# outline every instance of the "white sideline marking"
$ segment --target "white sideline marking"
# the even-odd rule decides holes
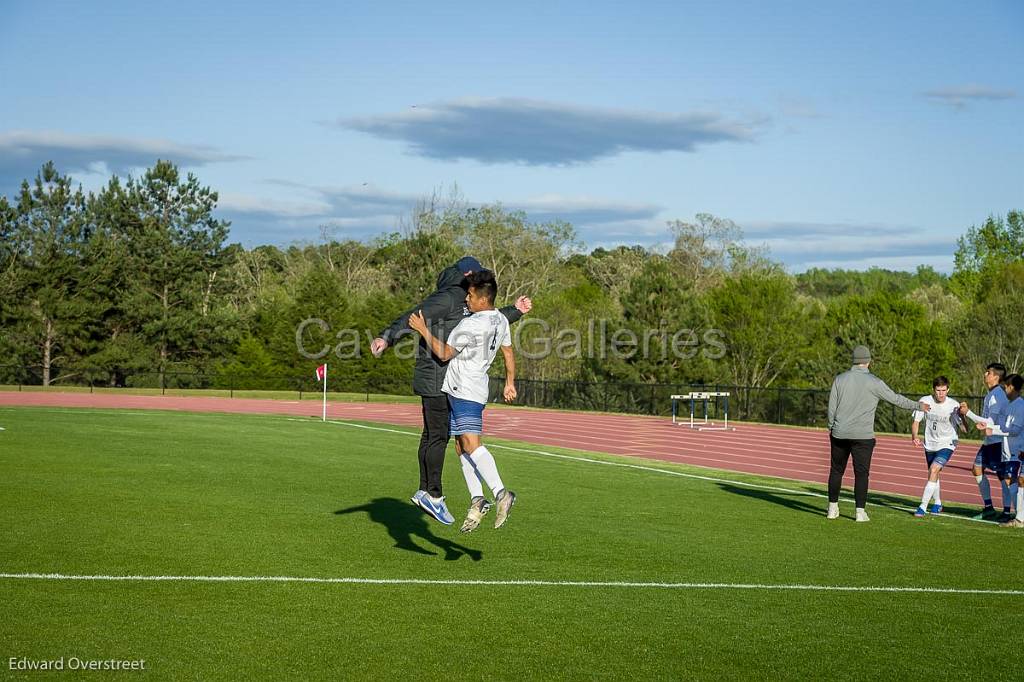
[[[448,580],[388,578],[265,576],[185,576],[163,575],[72,575],[56,573],[0,573],[0,579],[27,580],[143,582],[231,582],[278,583],[357,584],[398,586],[407,585],[460,586],[569,587],[622,588],[647,588],[693,590],[717,590],[721,589],[754,590],[898,593],[1024,596],[1024,590],[895,586],[860,586],[838,585],[689,582],[594,581],[548,580]]]
[[[776,486],[765,485],[669,470],[648,466],[606,461],[584,457],[567,455],[538,450],[495,444],[488,444],[488,448],[496,448],[554,458],[660,473],[674,476],[719,483],[723,483],[745,487],[827,499],[827,494],[810,491],[795,490]],[[418,437],[418,434],[402,430],[359,424],[329,419],[327,423],[365,429]],[[945,518],[993,525],[997,522],[950,514],[941,513],[936,515]],[[887,504],[886,507],[908,512],[912,512],[917,508],[892,504]],[[309,422],[310,419],[285,418],[290,421]],[[848,497],[840,497],[844,501],[853,501]]]
[[[126,415],[131,416],[155,416],[164,417],[176,413],[180,414],[186,412],[182,410],[171,410],[149,411],[141,409],[127,408],[103,408],[99,409],[85,408],[63,408],[55,406],[39,405],[27,405],[25,406],[8,406],[0,407],[0,411],[8,412],[19,411],[25,408],[40,408],[45,409],[49,412],[64,414],[94,414],[118,417]],[[215,413],[188,413],[192,414],[217,414]]]

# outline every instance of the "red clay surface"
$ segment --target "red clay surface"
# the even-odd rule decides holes
[[[825,431],[738,423],[736,431],[697,431],[672,424],[668,418],[622,415],[559,412],[521,408],[488,409],[485,421],[486,435],[536,444],[662,460],[824,484],[829,470],[828,439]],[[309,401],[68,393],[0,392],[0,405],[195,411],[199,412],[275,414],[320,417],[321,403]],[[919,498],[927,475],[922,451],[911,444],[909,437],[879,436],[873,457],[869,490],[874,493],[895,493]],[[349,419],[415,427],[422,423],[419,404],[349,403],[328,403],[328,419]],[[969,471],[977,448],[969,444],[962,445],[942,475],[942,501],[979,505],[978,487]],[[843,484],[852,487],[852,460]],[[999,484],[991,481],[996,504],[1000,502]]]

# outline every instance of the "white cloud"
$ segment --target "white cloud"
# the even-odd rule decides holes
[[[549,194],[505,204],[508,209],[524,211],[533,221],[565,220],[575,225],[613,223],[624,223],[628,221],[640,221],[654,219],[664,208],[654,204],[622,202],[584,196],[569,196]]]
[[[856,269],[866,269],[872,267],[912,270],[922,263],[946,271],[950,269],[956,245],[956,235],[943,233],[934,229],[903,225],[837,223],[816,223],[773,221],[752,221],[743,225],[746,244],[767,246],[773,259],[780,261],[798,272],[813,267]]]
[[[291,201],[231,193],[219,193],[218,207],[222,210],[240,214],[260,214],[273,217],[290,218],[295,218],[319,216],[327,214],[331,208],[328,203],[321,201]]]

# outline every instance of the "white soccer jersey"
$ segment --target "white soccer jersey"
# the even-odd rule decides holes
[[[921,398],[919,402],[927,404],[931,406],[930,412],[925,413],[919,410],[914,411],[913,415],[916,422],[924,421],[924,446],[926,451],[933,452],[944,449],[955,449],[958,441],[957,427],[959,402],[947,395],[944,402],[938,403],[932,395],[928,395]]]
[[[486,405],[488,398],[488,371],[500,346],[512,346],[508,319],[497,310],[479,311],[462,320],[451,333],[447,341],[458,353],[449,363],[442,389],[448,395]]]

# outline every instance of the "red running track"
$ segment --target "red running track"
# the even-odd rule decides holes
[[[668,418],[610,414],[575,413],[494,406],[486,412],[485,426],[487,435],[536,444],[662,460],[824,484],[827,480],[829,463],[827,434],[822,430],[764,425],[738,424],[736,431],[698,431],[672,424]],[[0,392],[0,405],[163,410],[202,412],[278,414],[320,417],[321,405],[313,401],[279,401],[275,400],[75,393]],[[909,437],[880,436],[873,456],[870,491],[919,497],[927,475],[923,454],[911,444]],[[415,427],[421,424],[419,404],[351,403],[328,403],[329,419],[351,419]],[[978,488],[970,472],[976,448],[966,443],[955,455],[942,477],[942,501],[978,505]],[[843,484],[852,487],[852,461]],[[991,485],[998,505],[999,485]]]

